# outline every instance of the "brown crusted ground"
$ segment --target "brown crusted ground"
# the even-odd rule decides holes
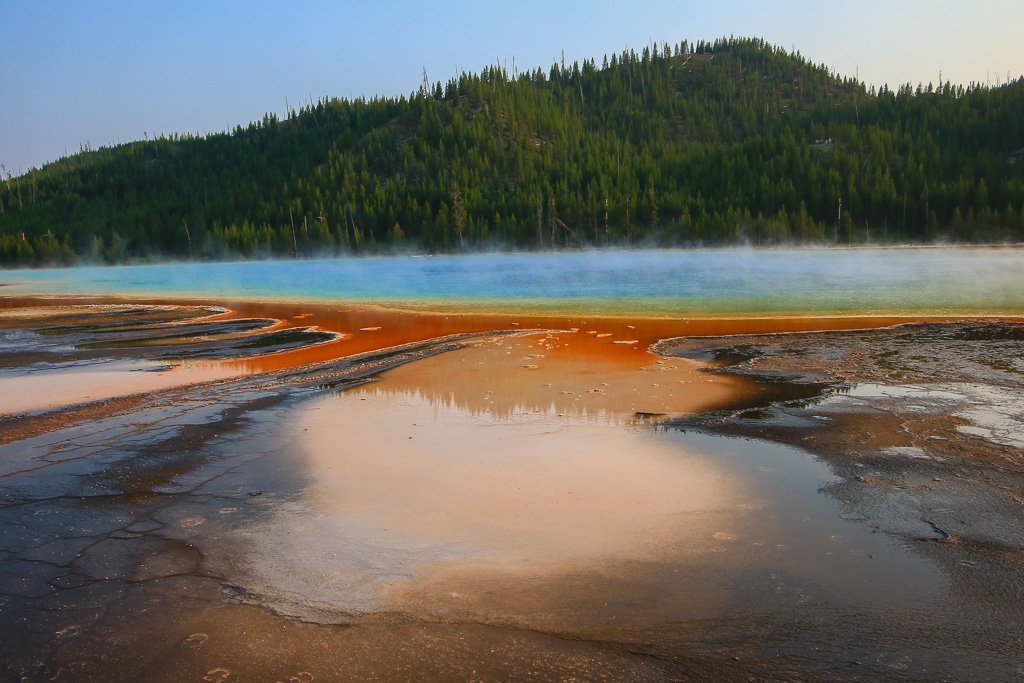
[[[70,425],[79,424],[111,415],[126,412],[136,407],[146,404],[152,400],[149,395],[134,395],[115,398],[115,399],[71,406],[67,408],[40,413],[5,417],[0,418],[0,445],[40,436]]]

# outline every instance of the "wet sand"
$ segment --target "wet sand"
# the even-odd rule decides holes
[[[74,310],[44,317],[18,308],[55,302],[6,299],[0,381],[119,369],[126,363],[165,369],[131,375],[174,376],[171,384],[121,385],[83,403],[70,388],[63,406],[33,403],[23,383],[0,419],[0,613],[1,676],[14,680],[744,680],[981,680],[1019,675],[1018,516],[1012,428],[977,417],[982,384],[1013,405],[1015,365],[998,377],[967,366],[959,390],[960,403],[942,414],[878,404],[876,422],[862,422],[865,406],[798,407],[841,381],[817,367],[801,375],[781,365],[762,376],[735,363],[747,347],[719,340],[648,347],[678,335],[853,329],[907,322],[907,318],[797,318],[706,320],[450,315],[332,307],[215,303],[229,310],[187,314],[179,307],[92,311],[91,329]],[[927,356],[942,340],[925,337],[905,349],[861,333],[766,336],[766,340],[813,338],[834,371],[871,381],[831,400],[871,401],[898,384],[865,359]],[[986,533],[962,533],[956,496],[969,491]],[[926,456],[899,436],[927,419],[934,423]],[[953,433],[997,445],[956,454]],[[857,354],[835,339],[868,339]],[[26,324],[58,333],[34,338]],[[760,432],[732,428],[755,420]]]

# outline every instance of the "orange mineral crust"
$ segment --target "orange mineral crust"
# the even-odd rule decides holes
[[[233,310],[226,318],[265,317],[279,319],[283,327],[313,327],[341,334],[342,338],[320,345],[232,363],[250,372],[277,370],[451,335],[506,330],[549,330],[572,335],[572,353],[582,358],[621,357],[623,346],[630,346],[642,354],[650,345],[663,339],[681,336],[715,336],[737,334],[838,330],[880,327],[925,319],[925,316],[808,316],[753,318],[653,318],[645,316],[543,316],[467,313],[431,313],[360,307],[271,303],[229,302],[221,304]]]

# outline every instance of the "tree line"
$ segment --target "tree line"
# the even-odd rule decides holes
[[[49,265],[170,258],[223,259],[379,253],[397,249],[444,252],[478,248],[541,249],[642,245],[678,246],[889,243],[1022,241],[1024,221],[1024,78],[996,87],[944,83],[875,90],[759,39],[725,39],[654,45],[593,60],[511,73],[503,63],[423,86],[410,96],[320,100],[219,134],[165,136],[79,152],[15,177],[7,172],[0,187],[0,264]]]

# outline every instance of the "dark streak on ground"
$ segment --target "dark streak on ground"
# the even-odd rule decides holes
[[[0,367],[21,367],[33,363],[64,363],[94,359],[143,358],[172,360],[206,358],[215,359],[240,358],[259,353],[273,353],[330,341],[337,338],[337,334],[307,327],[274,329],[280,321],[265,318],[224,320],[209,320],[225,311],[213,307],[195,306],[127,306],[84,311],[79,307],[44,315],[0,316]]]

